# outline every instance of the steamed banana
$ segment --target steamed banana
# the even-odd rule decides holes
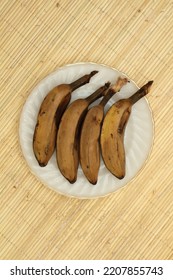
[[[80,138],[80,161],[81,167],[86,177],[91,184],[95,184],[97,183],[98,175],[100,164],[100,145],[99,141],[101,129],[101,127],[104,115],[104,107],[111,97],[122,88],[122,86],[126,84],[128,79],[124,78],[118,78],[116,84],[112,86],[108,89],[106,94],[98,105],[92,107],[87,113],[82,126]]]
[[[85,116],[89,105],[97,99],[101,97],[110,85],[111,84],[107,83],[85,99],[78,99],[70,104],[63,115],[60,123],[57,135],[56,152],[57,162],[59,169],[62,174],[70,183],[74,183],[77,178],[77,173],[79,162],[79,141],[80,131],[81,125]]]
[[[107,168],[113,175],[120,179],[123,179],[125,175],[125,159],[124,136],[125,130],[131,111],[132,105],[135,103],[149,92],[153,81],[150,81],[138,90],[135,94],[128,98],[120,100],[111,106],[106,115],[104,119],[100,138],[102,157]]]
[[[33,148],[35,156],[40,166],[46,166],[54,151],[56,143],[56,139],[57,129],[62,115],[71,99],[71,93],[76,89],[85,84],[89,82],[91,77],[99,71],[93,71],[88,75],[86,75],[73,82],[70,84],[62,84],[57,86],[50,91],[43,101],[41,105],[37,119],[37,123],[35,129],[33,139]]]

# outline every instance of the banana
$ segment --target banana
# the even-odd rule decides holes
[[[37,125],[36,123],[33,139],[33,150],[36,158],[40,166],[42,167],[46,166],[54,151],[56,143],[56,138],[57,130],[62,115],[71,99],[71,93],[76,89],[85,84],[89,82],[91,77],[95,75],[99,71],[92,71],[91,73],[82,77],[75,81],[70,84],[62,84],[57,86],[50,91],[43,101],[40,108],[37,118]]]
[[[131,113],[132,105],[135,103],[149,92],[153,81],[150,81],[142,87],[134,94],[130,98],[120,100],[111,106],[104,118],[102,127],[100,140],[102,157],[106,167],[113,175],[120,179],[123,179],[125,175],[125,158],[124,137],[125,129],[128,122],[129,117]]]
[[[84,99],[78,99],[70,104],[63,115],[60,123],[57,135],[56,150],[57,163],[60,171],[65,178],[71,183],[75,182],[77,178],[77,173],[79,162],[79,156],[78,152],[79,148],[79,138],[81,125],[86,114],[89,105],[97,99],[101,97],[110,85],[110,83],[106,83],[106,84],[98,89],[92,94]]]
[[[90,183],[94,185],[97,183],[98,175],[100,164],[100,145],[99,141],[101,129],[102,122],[104,117],[104,107],[111,97],[122,88],[122,86],[126,84],[128,80],[126,79],[128,78],[118,78],[116,84],[112,86],[108,89],[106,94],[98,105],[92,107],[87,113],[82,126],[80,138],[80,162],[83,172]]]

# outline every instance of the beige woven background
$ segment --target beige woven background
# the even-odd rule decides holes
[[[104,0],[29,0],[0,0],[0,99],[0,142],[1,146],[0,201],[0,259],[173,259],[173,124],[173,2],[165,0],[133,0],[126,1]],[[27,97],[40,80],[60,66],[81,61],[92,61],[98,63],[103,63],[116,68],[126,73],[140,86],[150,79],[155,81],[148,99],[154,115],[155,127],[155,139],[152,154],[147,164],[140,174],[123,189],[107,197],[93,200],[81,200],[70,198],[57,194],[40,183],[30,172],[20,150],[18,139],[18,124],[21,111]]]

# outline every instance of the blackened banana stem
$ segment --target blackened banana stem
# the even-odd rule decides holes
[[[133,104],[134,104],[143,97],[148,94],[153,83],[153,81],[149,81],[148,83],[143,86],[134,94],[130,97],[129,96],[129,101]]]
[[[70,86],[72,90],[73,91],[89,82],[92,76],[93,77],[96,73],[97,75],[98,71],[92,71],[90,74],[86,75],[71,83]]]
[[[128,80],[127,78],[123,78],[119,77],[116,83],[112,86],[105,92],[105,96],[103,98],[100,103],[100,105],[104,107],[112,96],[119,91],[120,91],[121,88],[126,84]]]
[[[109,88],[110,84],[110,82],[106,82],[108,83],[105,83],[105,85],[101,87],[92,94],[85,98],[85,99],[88,103],[89,105],[95,101],[96,100],[103,96],[103,94],[106,90],[107,89]]]

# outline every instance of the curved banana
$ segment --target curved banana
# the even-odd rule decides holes
[[[57,163],[61,173],[70,183],[74,183],[77,178],[77,173],[79,161],[78,147],[79,145],[79,138],[81,125],[86,114],[89,105],[97,99],[102,96],[105,91],[109,87],[110,83],[107,83],[85,99],[78,99],[70,104],[63,115],[60,123],[59,128],[57,135],[57,141],[56,145],[57,149],[56,148]]]
[[[120,100],[111,106],[106,115],[104,119],[101,134],[100,140],[101,146],[102,157],[107,168],[113,175],[120,179],[123,179],[125,175],[125,157],[124,140],[124,136],[125,130],[131,111],[132,105],[148,93],[152,85],[153,81],[150,81],[138,90],[135,94],[128,98]]]
[[[70,84],[63,84],[59,85],[52,89],[44,99],[42,103],[38,114],[36,127],[35,128],[33,139],[33,148],[35,156],[40,166],[46,166],[53,153],[55,148],[56,140],[57,129],[62,115],[71,99],[71,94],[74,90],[83,85],[89,82],[91,77],[99,71],[93,71],[88,75],[86,75],[73,82]]]
[[[99,142],[102,122],[104,117],[104,107],[111,97],[122,88],[122,86],[126,84],[128,79],[124,78],[118,78],[118,79],[115,85],[110,87],[110,88],[104,97],[98,105],[92,107],[87,113],[82,126],[80,138],[80,161],[81,167],[86,177],[90,183],[94,185],[97,183],[98,175],[100,164],[100,144]]]

